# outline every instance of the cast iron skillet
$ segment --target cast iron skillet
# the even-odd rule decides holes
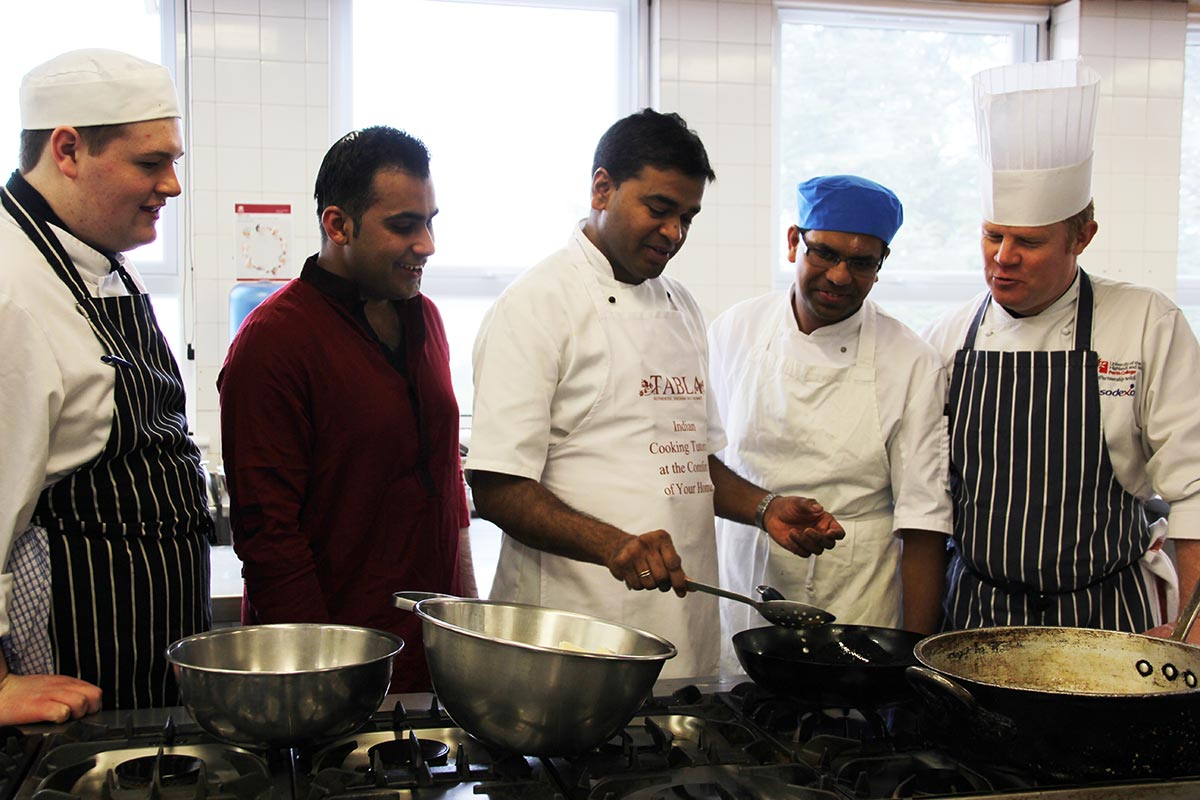
[[[790,695],[825,707],[836,706],[871,708],[892,705],[911,699],[915,693],[905,676],[905,669],[918,663],[913,647],[924,638],[922,634],[903,630],[870,626],[829,624],[808,631],[770,626],[743,631],[731,637],[736,654],[747,675],[759,685],[776,693]]]

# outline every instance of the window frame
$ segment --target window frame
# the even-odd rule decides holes
[[[776,40],[781,41],[783,26],[790,24],[816,24],[841,27],[861,27],[996,33],[1007,29],[1012,41],[1014,62],[1044,60],[1048,49],[1050,9],[1044,6],[1028,5],[971,4],[958,7],[940,3],[902,2],[895,0],[864,0],[854,3],[813,0],[776,0]],[[871,299],[884,304],[919,301],[958,304],[983,290],[978,264],[968,262],[960,269],[944,271],[914,270],[892,271],[872,289]],[[779,267],[772,273],[772,286],[777,289],[787,289],[794,279],[794,271],[784,259],[782,242],[777,241],[774,262]],[[773,219],[781,218],[780,193],[776,192],[773,201]],[[783,103],[781,85],[773,88],[775,103]],[[782,47],[776,54],[776,72],[782,72]],[[774,180],[781,180],[782,164],[776,164]]]
[[[649,96],[649,71],[646,67],[649,57],[648,24],[648,0],[441,0],[445,2],[462,2],[589,10],[615,10],[618,16],[619,45],[617,59],[622,68],[618,81],[618,104],[623,115],[642,107]],[[331,42],[330,75],[331,98],[330,109],[331,139],[352,128],[352,60],[348,55],[352,47],[352,8],[354,0],[330,0],[330,28]],[[422,292],[442,298],[467,298],[496,297],[527,267],[473,266],[443,264],[422,278]]]
[[[159,215],[158,236],[163,255],[161,260],[149,260],[142,256],[135,256],[133,260],[150,294],[181,298],[183,253],[182,244],[185,240],[180,229],[184,215],[180,209],[186,205],[186,188],[189,184],[184,173],[178,177],[185,191],[168,203]],[[181,73],[178,51],[177,13],[182,14],[182,0],[157,3],[160,20],[160,63],[167,67],[176,86],[181,106],[184,110],[183,120],[185,149],[191,141],[188,132],[188,100],[185,83],[179,79]],[[176,168],[181,172],[187,167],[182,161]]]
[[[184,156],[176,167],[183,190],[179,196],[169,201],[161,212],[157,229],[162,251],[162,260],[148,260],[142,255],[134,254],[133,261],[155,308],[160,327],[185,375],[189,375],[186,365],[192,358],[196,314],[194,308],[195,296],[186,283],[193,264],[189,245],[191,239],[189,191],[190,181],[190,161],[186,151],[191,145],[189,80],[188,75],[188,33],[183,28],[187,17],[183,0],[164,0],[157,3],[160,22],[160,63],[167,67],[175,84],[183,114]],[[188,419],[196,419],[192,405],[193,388],[185,376],[189,406]]]
[[[1185,275],[1179,274],[1178,261],[1185,254],[1177,248],[1176,277],[1176,291],[1175,302],[1181,307],[1200,308],[1200,275]],[[1186,42],[1186,47],[1200,47],[1200,12],[1193,12],[1188,15]],[[1185,92],[1187,91],[1186,74],[1185,75]],[[1181,186],[1183,177],[1181,173]],[[1200,79],[1199,75],[1195,78]]]

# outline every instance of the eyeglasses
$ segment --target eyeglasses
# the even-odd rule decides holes
[[[809,262],[820,269],[832,269],[840,263],[845,263],[849,271],[856,277],[862,277],[873,276],[881,267],[884,260],[884,255],[878,258],[861,256],[846,256],[836,250],[821,244],[810,244],[805,237],[805,231],[800,231],[800,237],[805,247],[805,255]]]

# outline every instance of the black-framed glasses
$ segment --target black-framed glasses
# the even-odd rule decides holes
[[[849,271],[856,277],[862,277],[873,276],[881,267],[885,257],[847,256],[834,249],[821,244],[812,244],[808,242],[805,235],[808,231],[800,231],[800,237],[805,247],[805,256],[810,263],[819,268],[825,270],[832,269],[840,263],[845,263]]]

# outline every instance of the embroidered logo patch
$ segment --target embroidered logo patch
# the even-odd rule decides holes
[[[693,376],[676,376],[650,375],[642,379],[639,397],[652,396],[659,398],[686,399],[703,396],[704,392],[704,382],[701,378]]]
[[[1136,380],[1141,370],[1142,362],[1137,360],[1119,361],[1099,360],[1097,372],[1101,387],[1099,391],[1100,396],[1117,397],[1133,397],[1137,395]]]
[[[1140,370],[1142,365],[1140,361],[1119,361],[1100,360],[1098,364],[1098,375],[1100,380],[1115,381],[1127,381],[1133,379]]]

